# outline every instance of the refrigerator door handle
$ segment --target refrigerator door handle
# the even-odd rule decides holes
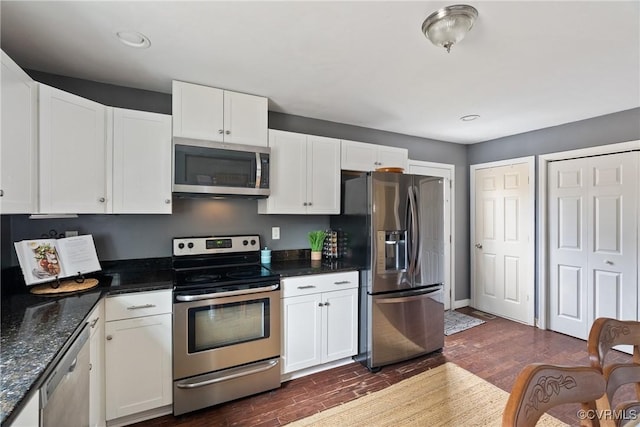
[[[418,260],[418,219],[413,186],[408,187],[410,225],[409,240],[408,244],[411,249],[409,264],[409,273],[412,277],[415,273],[415,270],[417,266]]]
[[[385,304],[402,303],[424,299],[429,298],[434,294],[442,292],[442,288],[440,286],[436,289],[421,293],[408,296],[395,297],[389,298],[382,298],[375,301],[378,303]]]

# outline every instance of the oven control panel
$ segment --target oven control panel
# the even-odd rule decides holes
[[[260,251],[260,239],[259,235],[244,235],[246,236],[196,237],[173,238],[173,256],[198,255]]]

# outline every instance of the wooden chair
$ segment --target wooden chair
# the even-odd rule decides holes
[[[584,405],[601,397],[605,392],[605,379],[598,369],[586,366],[562,366],[534,363],[526,366],[517,377],[503,413],[502,427],[528,427],[535,426],[541,416],[551,408],[565,403],[580,403]],[[583,425],[592,426],[590,420],[585,419]],[[614,424],[600,424],[608,427]]]
[[[625,425],[629,419],[640,419],[640,322],[634,321],[624,321],[608,318],[598,318],[592,325],[588,340],[588,350],[591,366],[601,371],[606,381],[606,394],[595,402],[596,408],[601,411],[611,411],[618,425]],[[606,356],[612,348],[618,345],[633,345],[632,363],[607,363]],[[634,383],[635,400],[619,403],[613,407],[614,396],[621,386]],[[620,417],[621,411],[626,411],[632,416]]]

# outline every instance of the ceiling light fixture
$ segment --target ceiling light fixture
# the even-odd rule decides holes
[[[448,53],[453,45],[461,41],[472,27],[478,15],[478,11],[474,7],[467,5],[453,5],[441,9],[428,16],[422,25],[422,31],[425,35],[434,45],[444,47]]]
[[[460,120],[466,122],[473,121],[481,117],[479,116],[481,115],[474,114],[470,114],[472,115],[467,115],[460,117]]]
[[[121,31],[116,33],[119,40],[124,44],[131,47],[138,48],[146,48],[150,47],[150,41],[148,37],[138,32],[130,31]]]

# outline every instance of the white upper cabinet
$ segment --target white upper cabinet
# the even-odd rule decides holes
[[[270,166],[270,183],[271,195],[266,199],[258,200],[258,212],[264,214],[338,214],[340,209],[340,141],[335,139],[275,130],[269,130],[269,145],[271,149]]]
[[[373,171],[379,168],[388,167],[398,167],[406,170],[408,166],[408,150],[403,148],[385,146],[353,141],[341,140],[341,169],[345,170],[362,171]]]
[[[39,110],[40,142],[39,160],[40,166],[39,193],[40,213],[109,213],[111,201],[108,192],[107,183],[110,178],[111,167],[108,154],[111,147],[107,145],[106,122],[107,110],[105,106],[78,96],[41,84],[39,88],[40,106]]]
[[[113,213],[149,213],[168,214],[172,212],[171,206],[172,178],[171,152],[172,148],[171,129],[171,116],[162,114],[115,108],[113,112]]]
[[[1,90],[1,127],[0,150],[0,214],[34,213],[37,211],[37,84],[8,56],[2,50]]]
[[[264,97],[256,96],[178,81],[173,81],[172,92],[173,136],[247,145],[267,146],[268,99]]]

